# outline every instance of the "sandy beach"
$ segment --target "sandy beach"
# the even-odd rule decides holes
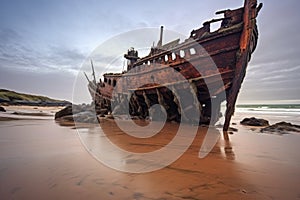
[[[239,120],[245,116],[241,113],[237,113],[232,122],[238,124],[232,126],[239,130],[230,134],[225,134],[218,129],[214,130],[221,135],[212,150],[205,158],[199,158],[198,153],[206,133],[207,127],[200,127],[192,144],[189,148],[177,161],[162,169],[148,173],[136,174],[120,172],[106,166],[94,158],[83,146],[76,129],[70,124],[63,126],[54,121],[52,116],[39,116],[33,119],[23,116],[22,120],[11,120],[0,121],[0,193],[1,199],[126,199],[241,199],[299,199],[300,171],[299,166],[300,162],[299,151],[300,135],[296,134],[279,135],[259,133],[259,129],[239,125]],[[86,139],[91,140],[95,133],[105,131],[112,142],[125,149],[137,152],[148,152],[160,148],[175,136],[171,133],[177,130],[176,124],[166,124],[167,129],[151,138],[150,140],[133,138],[121,133],[112,120],[102,121],[101,128],[98,124],[82,126],[81,130],[85,133]],[[263,116],[272,122],[279,120],[271,115]],[[53,113],[53,110],[45,110],[49,113]]]

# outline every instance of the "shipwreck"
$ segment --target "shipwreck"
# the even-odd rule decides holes
[[[223,128],[224,132],[228,130],[231,118],[234,113],[236,101],[244,78],[246,73],[247,66],[257,45],[258,35],[258,31],[256,21],[257,16],[263,4],[258,5],[256,0],[245,0],[243,7],[231,10],[229,9],[216,12],[216,14],[222,14],[223,17],[204,22],[202,27],[191,31],[189,38],[180,43],[176,40],[166,44],[162,44],[163,31],[163,27],[161,27],[160,39],[157,44],[151,48],[150,52],[147,56],[140,58],[137,51],[132,48],[123,56],[128,60],[127,69],[120,73],[107,73],[103,75],[103,79],[97,81],[93,67],[93,80],[89,81],[88,88],[98,111],[105,114],[118,112],[119,105],[126,104],[130,115],[145,119],[149,116],[149,109],[152,105],[159,104],[163,106],[166,112],[166,119],[170,121],[196,121],[190,117],[189,113],[196,109],[200,109],[199,124],[213,124],[217,122],[221,116],[220,113],[220,104],[226,100],[225,122]],[[181,93],[190,92],[192,87],[193,98],[189,103],[181,104],[180,99],[176,94]],[[177,72],[189,82],[189,86],[183,85],[175,76],[169,76],[167,68],[171,68]],[[210,31],[210,25],[215,22],[222,22],[218,30]],[[149,82],[138,87],[131,86],[127,83],[142,82]],[[213,63],[217,70],[214,70],[211,64],[204,60],[208,56],[212,59]],[[222,83],[221,85],[216,77],[221,77]],[[122,85],[126,85],[126,90],[122,89]],[[156,64],[161,66],[155,68]]]

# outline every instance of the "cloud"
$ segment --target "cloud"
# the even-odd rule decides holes
[[[49,73],[56,71],[67,72],[76,72],[80,67],[86,56],[86,54],[81,52],[77,49],[74,49],[70,47],[54,45],[45,46],[42,48],[29,43],[23,38],[22,38],[21,34],[11,29],[2,29],[0,32],[0,68],[8,68],[12,70],[28,72],[34,72],[42,74]]]
[[[73,3],[53,1],[49,2],[30,1],[13,4],[8,1],[1,4],[0,11],[0,60],[1,86],[20,87],[25,80],[24,91],[30,87],[37,92],[41,88],[48,88],[41,83],[47,83],[53,88],[48,91],[53,91],[63,85],[71,90],[72,86],[70,82],[78,73],[82,76],[81,71],[91,72],[90,57],[94,60],[97,76],[109,71],[120,72],[123,67],[123,54],[132,46],[139,48],[146,48],[157,42],[159,35],[159,26],[164,25],[166,30],[171,29],[188,35],[192,29],[200,27],[203,22],[214,17],[214,11],[226,8],[234,8],[242,6],[242,2],[216,1],[208,0],[201,2],[175,0],[171,2],[157,1],[134,1],[130,3],[126,2],[112,1],[103,2],[93,1],[85,2],[77,1]],[[299,82],[300,50],[298,46],[300,39],[298,20],[300,16],[298,9],[299,1],[291,0],[287,2],[279,1],[273,3],[263,0],[259,0],[265,4],[258,17],[259,41],[257,48],[252,57],[242,89],[241,98],[245,100],[250,99],[291,99],[296,98],[300,99],[298,90]],[[107,45],[108,38],[117,39],[118,34],[138,28],[146,27],[157,27],[151,31],[146,31],[131,38],[129,32],[126,41],[114,41],[117,43]],[[164,39],[165,43],[178,38],[175,34],[169,36],[165,32]],[[106,46],[98,52],[89,52],[100,44]],[[84,78],[81,86],[87,88]],[[9,76],[16,80],[17,84],[10,80]],[[65,89],[60,88],[57,93]]]
[[[72,92],[75,80],[81,66],[86,58],[86,54],[75,48],[69,47],[62,45],[61,46],[53,44],[41,47],[37,45],[31,44],[23,38],[20,33],[11,29],[0,29],[0,84],[1,88],[5,88],[25,92],[44,95],[61,99],[72,100]],[[89,97],[85,95],[86,102],[89,102]],[[82,86],[86,87],[86,82],[84,82]]]
[[[72,74],[57,72],[53,71],[46,74],[42,74],[38,72],[28,72],[12,70],[5,68],[0,68],[0,87],[17,91],[33,94],[43,95],[48,96],[54,98],[61,99],[72,100],[72,91],[75,79],[75,78]]]

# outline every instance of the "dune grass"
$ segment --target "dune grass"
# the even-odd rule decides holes
[[[11,102],[14,101],[18,101],[35,102],[51,102],[55,103],[64,102],[66,101],[53,99],[45,96],[43,96],[28,94],[20,93],[4,89],[0,89],[0,99],[3,101]]]

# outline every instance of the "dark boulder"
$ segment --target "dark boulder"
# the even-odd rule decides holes
[[[84,104],[82,105],[71,105],[64,108],[56,113],[55,114],[55,120],[59,120],[73,122],[73,121],[83,123],[98,123],[98,120],[94,107],[90,105],[86,105]]]
[[[252,118],[245,118],[241,121],[239,122],[243,125],[252,126],[269,126],[269,122],[267,120],[263,119],[258,119],[254,117],[250,117]]]
[[[0,107],[0,112],[6,112],[5,108],[1,106]]]
[[[280,122],[275,124],[274,124],[270,126],[263,128],[262,128],[260,132],[272,132],[280,134],[287,134],[291,132],[300,132],[300,126],[285,122]]]
[[[67,115],[63,116],[55,120],[63,121],[74,122],[74,120],[73,115]]]
[[[67,106],[61,110],[55,113],[55,119],[57,119],[61,118],[65,116],[71,115],[73,114],[72,109],[72,105],[68,105],[70,106]]]
[[[233,132],[238,132],[238,129],[237,128],[229,127],[228,131]]]
[[[87,109],[88,108],[84,105],[69,105],[67,106],[61,110],[55,113],[55,119],[58,119],[65,116],[76,114],[80,112],[86,111]]]

